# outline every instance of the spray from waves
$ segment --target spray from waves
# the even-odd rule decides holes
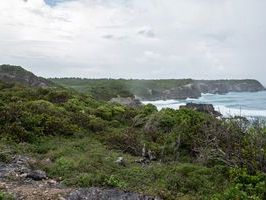
[[[265,106],[266,98],[266,92],[259,92],[257,93],[229,93],[225,95],[211,94],[204,94],[198,99],[193,99],[189,98],[185,100],[171,100],[149,101],[145,101],[142,103],[146,104],[150,103],[156,106],[160,110],[164,108],[168,108],[179,109],[180,106],[190,102],[197,103],[204,103],[213,104],[216,110],[220,112],[223,116],[227,117],[232,116],[255,117],[261,117],[266,118],[266,104]]]
[[[229,108],[221,105],[219,106],[214,106],[216,110],[220,112],[222,115],[226,117],[231,116],[236,116],[253,117],[266,117],[266,110],[250,110],[244,109],[238,108],[240,109],[234,108]]]
[[[160,100],[158,101],[145,101],[141,102],[145,105],[150,104],[152,104],[156,106],[158,110],[160,110],[164,108],[180,109],[179,108],[179,107],[186,104],[185,102],[181,102],[177,100]]]
[[[158,105],[159,106],[167,105],[166,106],[168,105],[175,104],[179,101],[177,100],[159,100],[157,101],[143,101],[142,103],[146,105],[148,104],[152,104],[156,106]]]

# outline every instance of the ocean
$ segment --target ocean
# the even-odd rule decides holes
[[[189,98],[185,100],[170,100],[148,101],[143,101],[144,105],[150,103],[156,106],[160,110],[163,108],[169,108],[178,109],[180,106],[190,102],[195,103],[200,103],[213,104],[216,110],[223,114],[223,116],[227,117],[232,116],[255,117],[259,117],[266,118],[266,91],[259,92],[231,92],[227,94],[222,95],[218,94],[202,94],[202,98],[194,99]]]

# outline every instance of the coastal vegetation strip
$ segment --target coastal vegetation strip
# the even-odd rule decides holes
[[[255,80],[208,80],[177,79],[153,80],[135,80],[133,79],[129,80],[123,79],[91,79],[69,78],[56,78],[50,80],[59,85],[65,86],[87,94],[90,94],[97,99],[104,100],[110,100],[110,99],[118,96],[123,97],[130,97],[135,96],[143,100],[152,100],[175,99],[198,98],[200,97],[202,93],[224,94],[230,92],[255,92],[265,90],[264,86],[259,82]]]

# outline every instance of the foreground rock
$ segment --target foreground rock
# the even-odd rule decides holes
[[[32,165],[34,165],[36,161],[33,159],[29,157],[19,155],[21,156],[14,156],[11,162],[9,163],[0,163],[0,180],[3,179],[15,179],[19,180],[28,179],[27,182],[29,182],[31,180],[38,181],[46,179],[48,179],[48,178],[45,172],[41,170],[34,170],[32,169]]]
[[[66,198],[66,200],[161,200],[161,199],[157,197],[141,195],[136,193],[126,192],[120,190],[114,189],[107,189],[93,188],[90,188],[86,189],[80,189],[73,192],[69,194]]]
[[[2,179],[9,178],[10,180],[10,177],[15,178],[25,177],[31,172],[31,168],[30,165],[35,162],[34,160],[26,156],[14,156],[10,163],[0,163],[0,180]]]
[[[213,105],[211,104],[198,104],[192,103],[188,103],[184,106],[180,106],[180,109],[185,109],[183,108],[195,110],[197,111],[206,113],[212,115],[216,117],[222,116],[222,114],[214,109]]]
[[[122,157],[118,157],[118,159],[114,162],[117,163],[118,165],[125,166],[126,166],[126,162],[124,158]]]
[[[48,200],[46,199],[55,200],[59,200],[64,199],[63,197],[70,193],[74,189],[66,188],[59,182],[53,179],[49,179],[44,171],[40,170],[33,170],[32,167],[36,164],[36,160],[26,156],[19,155],[12,158],[10,162],[0,162],[0,191],[5,192],[9,194],[15,198],[13,199],[20,200]]]
[[[47,173],[41,170],[33,170],[35,171],[30,171],[32,172],[28,173],[26,177],[34,180],[37,181],[43,180],[48,178],[46,174]]]

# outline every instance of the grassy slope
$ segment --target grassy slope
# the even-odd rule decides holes
[[[5,145],[13,148],[14,152],[28,154],[39,159],[38,166],[47,171],[50,177],[53,177],[59,180],[63,180],[63,183],[69,186],[84,187],[96,186],[103,187],[114,187],[126,190],[152,195],[156,195],[166,199],[198,199],[206,198],[213,194],[224,191],[228,181],[227,176],[222,173],[227,171],[224,167],[210,168],[195,164],[187,163],[172,162],[167,164],[163,164],[159,162],[154,162],[149,165],[143,166],[134,162],[138,157],[132,156],[118,151],[110,150],[91,135],[83,135],[79,137],[64,137],[42,138],[38,143],[34,144]],[[123,156],[126,161],[126,166],[119,166],[114,162],[119,156]],[[52,160],[51,164],[41,162],[48,158]]]

